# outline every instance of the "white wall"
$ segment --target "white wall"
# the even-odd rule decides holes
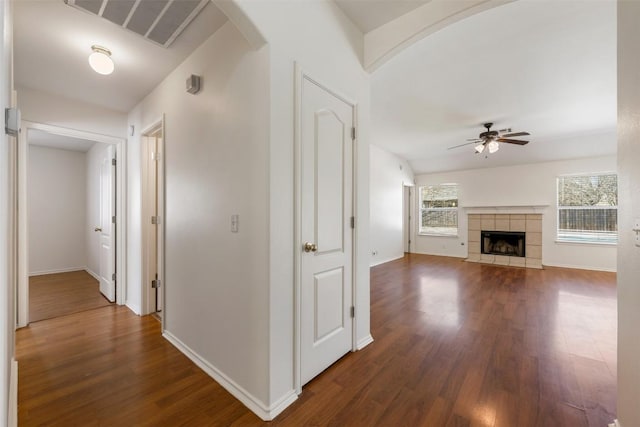
[[[468,206],[549,205],[543,212],[543,248],[542,261],[543,265],[612,271],[616,271],[616,246],[560,243],[556,243],[557,211],[556,178],[560,175],[607,172],[615,172],[617,169],[615,156],[583,159],[461,171],[445,173],[421,175],[416,177],[417,185],[433,185],[445,183],[459,183],[459,205],[464,208],[459,210],[459,234],[457,238],[453,237],[416,236],[415,252],[458,257],[467,257],[467,218],[464,207]]]
[[[86,184],[86,221],[85,236],[86,254],[85,258],[86,264],[86,269],[95,277],[99,275],[100,259],[100,233],[94,232],[94,228],[100,225],[100,185],[101,163],[103,157],[103,153],[109,148],[107,144],[96,143],[86,154],[85,170]]]
[[[403,215],[404,185],[413,185],[414,176],[408,162],[382,149],[372,145],[370,149],[370,240],[371,256],[370,265],[375,265],[396,259],[404,256],[403,225]]]
[[[166,229],[166,304],[164,313],[166,333],[186,346],[210,367],[244,390],[264,408],[268,404],[269,283],[268,278],[269,258],[268,235],[269,231],[268,122],[269,66],[268,49],[253,51],[233,25],[227,22],[142,101],[129,115],[129,123],[135,125],[136,133],[129,141],[129,217],[128,252],[139,259],[129,262],[127,303],[135,312],[140,310],[141,243],[140,228],[140,131],[165,115]],[[185,91],[185,80],[191,73],[202,76],[202,91],[195,96]],[[233,214],[239,214],[239,233],[231,233],[230,220]]]
[[[12,273],[13,269],[12,263],[15,254],[11,243],[13,234],[12,230],[15,225],[12,219],[12,185],[10,177],[12,171],[10,157],[10,147],[15,144],[15,138],[6,136],[4,132],[0,132],[0,314],[0,425],[12,426],[11,422],[18,424],[15,418],[17,401],[17,378],[11,376],[14,353],[14,333],[16,321],[15,312],[14,286],[15,280]],[[0,32],[2,39],[0,43],[0,112],[11,105],[11,92],[13,87],[12,68],[12,17],[11,2],[5,1],[0,4]]]
[[[618,1],[618,165],[619,207],[618,222],[619,226],[618,285],[618,386],[617,398],[618,418],[621,427],[636,427],[640,421],[640,406],[637,401],[640,394],[640,330],[638,326],[640,322],[640,248],[634,244],[635,234],[631,230],[636,219],[640,218],[640,124],[638,113],[640,109],[640,57],[637,53],[640,40],[640,3],[632,1]]]
[[[86,153],[38,146],[29,146],[28,171],[28,202],[29,256],[29,274],[31,275],[84,269],[85,264],[86,198]]]
[[[25,87],[19,87],[18,92],[18,100],[23,120],[51,125],[123,138],[126,136],[126,114],[104,108]]]
[[[294,180],[294,63],[297,62],[303,71],[338,93],[358,103],[357,123],[358,129],[356,164],[357,181],[356,212],[356,302],[356,340],[363,345],[370,341],[369,278],[369,104],[370,91],[369,76],[362,68],[363,35],[332,1],[303,2],[299,1],[261,2],[250,0],[239,0],[238,3],[268,41],[270,53],[270,125],[269,181],[270,255],[269,346],[270,380],[269,401],[275,404],[291,395],[293,379],[293,358],[294,244]]]

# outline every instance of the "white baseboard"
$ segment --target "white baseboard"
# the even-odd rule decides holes
[[[180,351],[237,399],[264,421],[271,421],[299,397],[293,389],[279,399],[269,406],[254,396],[200,356],[168,331],[164,331],[163,336]]]
[[[17,427],[18,423],[17,405],[18,399],[18,363],[13,357],[11,363],[9,387],[8,412],[8,427]]]
[[[270,418],[268,419],[263,419],[266,421],[270,421],[274,419],[283,411],[295,401],[299,398],[295,390],[291,390],[283,396],[277,401],[272,404],[269,412]]]
[[[85,267],[84,270],[95,279],[98,281],[100,281],[99,275],[87,267]]]
[[[404,257],[404,252],[402,255],[393,257],[386,259],[370,263],[370,267],[372,267],[385,263],[390,262],[395,260],[400,259]]]
[[[86,270],[86,267],[82,266],[80,267],[74,267],[59,269],[55,269],[39,271],[31,272],[29,273],[29,277],[50,274],[63,273],[77,271],[81,271]]]
[[[125,304],[130,310],[136,314],[136,315],[141,316],[142,311],[140,306],[138,305],[133,304],[127,301],[126,300]]]
[[[617,268],[608,268],[588,266],[580,266],[564,264],[552,263],[543,262],[543,266],[564,268],[573,269],[587,270],[596,271],[613,272],[617,272]]]
[[[469,256],[467,255],[457,255],[449,253],[431,252],[417,251],[413,251],[410,253],[415,254],[427,255],[454,258],[465,259]]]
[[[359,340],[356,345],[356,349],[359,350],[363,349],[364,348],[368,345],[372,343],[374,341],[373,337],[369,334],[367,336]]]
[[[613,423],[608,424],[608,427],[621,427],[621,426],[618,420],[617,419],[612,422]]]

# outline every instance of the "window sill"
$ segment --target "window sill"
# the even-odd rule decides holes
[[[616,247],[618,243],[608,242],[588,241],[566,240],[557,240],[556,238],[555,243],[558,244],[563,244],[583,246],[585,245],[592,246],[609,246]]]

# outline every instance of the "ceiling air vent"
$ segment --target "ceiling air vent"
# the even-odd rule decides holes
[[[64,0],[68,5],[81,10],[103,18],[115,24],[138,34],[151,41],[164,47],[169,47],[172,43],[197,15],[209,2],[209,0]]]

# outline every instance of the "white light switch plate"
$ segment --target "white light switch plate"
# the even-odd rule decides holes
[[[231,231],[235,233],[237,233],[239,228],[239,215],[235,214],[231,216]]]

